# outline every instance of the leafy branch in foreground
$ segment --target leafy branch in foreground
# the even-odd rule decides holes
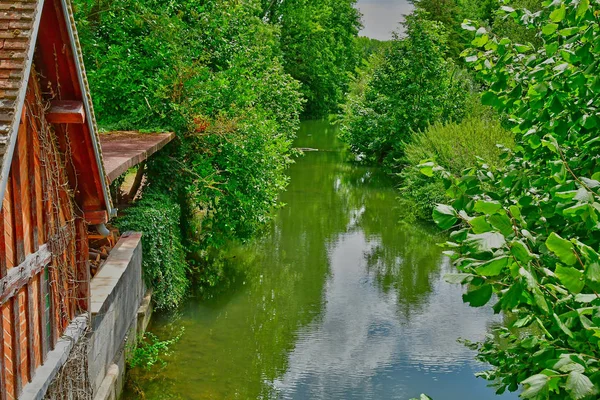
[[[598,136],[599,118],[600,72],[597,60],[600,52],[600,4],[586,0],[546,1],[542,12],[536,13],[504,7],[501,11],[535,32],[543,44],[539,47],[498,38],[485,30],[465,23],[463,27],[475,33],[472,47],[463,54],[487,83],[489,90],[483,94],[481,101],[510,117],[517,140],[514,151],[505,150],[506,165],[498,169],[481,162],[458,178],[429,162],[421,165],[423,172],[429,175],[437,171],[444,177],[448,196],[455,201],[451,204],[437,206],[432,215],[441,229],[452,229],[447,252],[460,272],[447,277],[449,281],[469,285],[463,300],[476,308],[494,300],[494,310],[510,316],[507,326],[498,328],[485,342],[470,345],[479,350],[479,358],[494,368],[479,375],[491,381],[499,393],[523,389],[520,397],[530,399],[592,399],[600,393],[600,253],[600,167],[598,163],[600,140]]]

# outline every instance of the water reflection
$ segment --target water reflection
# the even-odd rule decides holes
[[[407,399],[424,391],[439,399],[493,399],[493,392],[472,374],[482,367],[473,361],[473,354],[455,341],[459,337],[475,340],[482,338],[490,324],[498,322],[487,309],[472,309],[462,304],[459,288],[444,283],[441,277],[451,268],[436,245],[438,239],[422,228],[399,225],[396,194],[385,177],[376,170],[354,166],[346,161],[347,155],[336,140],[333,128],[322,122],[303,123],[297,146],[324,150],[308,153],[290,170],[291,186],[281,197],[287,206],[282,209],[265,237],[247,246],[230,250],[227,261],[232,271],[233,283],[230,289],[207,300],[191,299],[181,311],[179,319],[163,314],[154,319],[152,330],[160,336],[183,325],[187,332],[176,346],[166,369],[141,376],[146,398],[224,399]]]

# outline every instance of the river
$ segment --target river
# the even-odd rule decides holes
[[[231,249],[226,260],[229,279],[219,290],[202,297],[192,297],[179,310],[155,315],[149,330],[163,339],[185,328],[182,339],[172,347],[166,366],[134,374],[147,399],[321,399],[325,400],[376,399],[409,399],[425,392],[436,400],[517,399],[516,395],[495,396],[485,381],[473,375],[485,367],[474,360],[475,353],[458,343],[457,339],[481,340],[494,324],[503,322],[488,308],[473,309],[462,303],[460,286],[446,284],[442,276],[453,269],[436,244],[442,239],[424,227],[402,223],[395,190],[388,178],[377,169],[358,166],[348,161],[350,156],[336,138],[336,129],[323,121],[308,121],[303,123],[295,146],[320,150],[306,152],[290,169],[290,186],[280,197],[286,206],[280,209],[265,235],[249,244]],[[143,398],[130,390],[125,398]]]

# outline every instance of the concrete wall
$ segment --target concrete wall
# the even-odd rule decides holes
[[[141,233],[127,233],[122,236],[99,273],[91,281],[91,328],[88,358],[90,380],[94,399],[102,400],[109,399],[116,399],[122,390],[124,373],[124,352],[127,340],[133,344],[138,333],[138,311],[144,302],[145,294],[145,287],[142,277],[142,256]]]

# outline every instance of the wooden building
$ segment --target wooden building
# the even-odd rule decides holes
[[[0,335],[0,400],[16,399],[31,380],[72,320],[90,309],[90,276],[88,264],[88,229],[96,229],[101,232],[113,212],[103,166],[97,129],[71,8],[68,0],[0,0],[0,195],[2,199],[0,214],[0,305],[2,321]]]

